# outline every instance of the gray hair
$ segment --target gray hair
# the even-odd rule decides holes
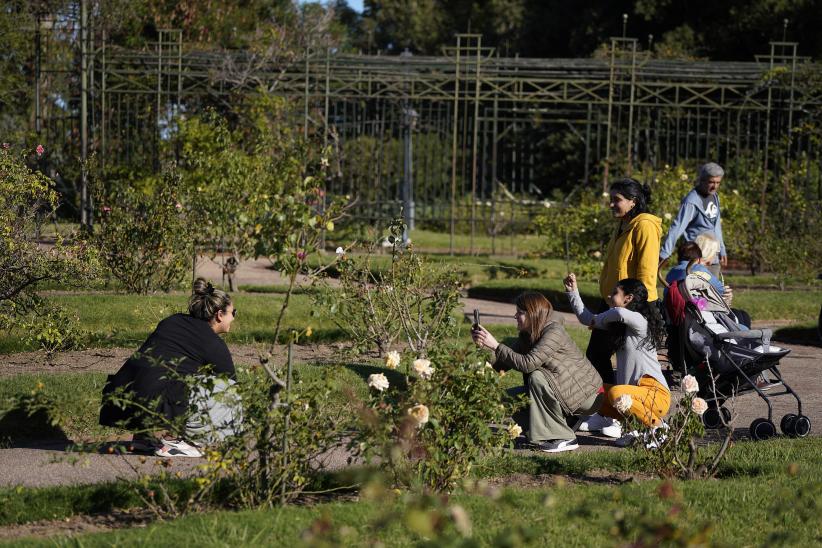
[[[192,295],[189,300],[189,314],[196,318],[209,321],[215,317],[218,311],[225,310],[232,302],[231,298],[228,294],[221,290],[213,287],[211,283],[202,278],[198,278],[193,285]]]
[[[697,183],[703,182],[710,178],[715,177],[723,177],[725,174],[724,169],[718,164],[713,162],[709,162],[700,166],[698,170]]]

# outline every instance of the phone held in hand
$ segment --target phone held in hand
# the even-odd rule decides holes
[[[474,322],[472,326],[472,329],[476,329],[479,327],[480,319],[480,315],[478,310],[474,308],[473,314]]]

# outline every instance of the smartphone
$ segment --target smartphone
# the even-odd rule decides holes
[[[480,315],[478,310],[474,309],[473,313],[474,321],[472,328],[475,329],[479,327],[480,319]]]

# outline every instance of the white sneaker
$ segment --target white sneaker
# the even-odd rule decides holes
[[[605,427],[610,426],[615,422],[614,419],[602,416],[596,413],[581,421],[576,429],[576,430],[584,432],[593,432],[602,430]]]
[[[576,450],[579,446],[576,439],[571,440],[556,440],[543,442],[538,445],[539,450],[548,453],[552,453]]]
[[[635,431],[631,431],[615,440],[614,444],[618,447],[628,447],[634,444],[640,436],[639,432]]]
[[[602,435],[613,438],[620,438],[622,435],[622,426],[620,422],[612,419],[609,420],[612,420],[612,424],[604,427],[601,430]]]
[[[166,457],[178,457],[201,458],[203,455],[201,451],[196,447],[181,439],[175,440],[163,440],[163,446],[155,451],[155,456]]]

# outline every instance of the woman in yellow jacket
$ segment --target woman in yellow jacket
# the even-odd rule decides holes
[[[648,301],[654,305],[658,297],[656,284],[661,235],[661,219],[649,213],[651,194],[649,187],[631,178],[626,178],[612,184],[609,190],[609,206],[618,224],[606,248],[605,260],[599,282],[600,294],[602,298],[596,313],[602,313],[609,309],[608,300],[612,290],[621,279],[630,278],[640,280],[647,289]],[[585,355],[600,374],[605,384],[614,384],[615,377],[610,358],[616,350],[614,337],[606,330],[594,329]],[[608,428],[615,423],[608,419],[595,415],[580,424],[580,430],[587,431],[601,430],[605,435],[620,436],[616,428]]]

